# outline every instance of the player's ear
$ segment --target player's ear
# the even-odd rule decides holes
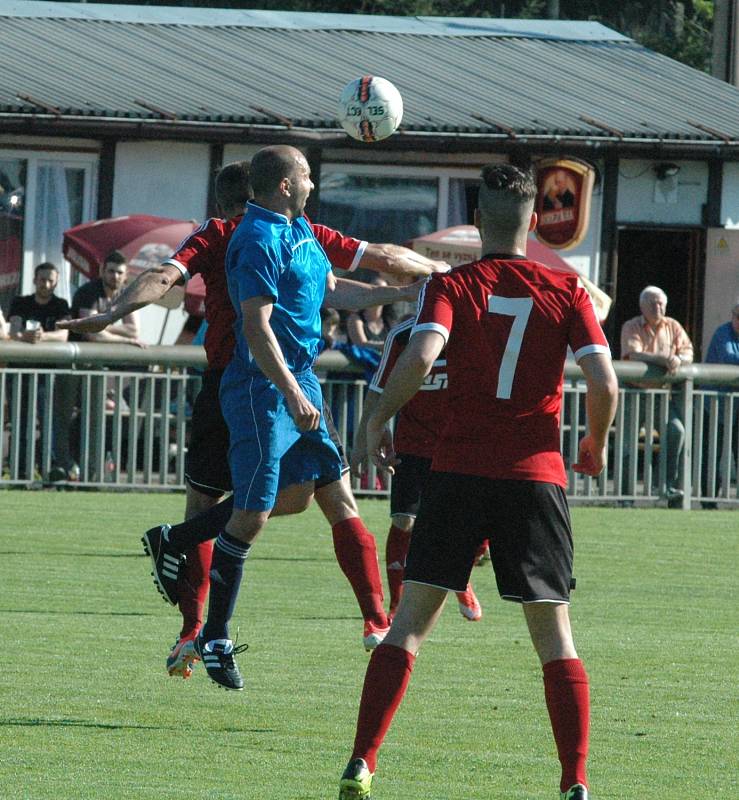
[[[289,177],[284,177],[280,182],[279,186],[279,190],[281,194],[288,197],[290,196],[291,184]]]
[[[528,231],[534,231],[538,223],[538,214],[535,212],[533,212],[530,219]]]

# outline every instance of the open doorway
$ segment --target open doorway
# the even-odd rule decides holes
[[[696,349],[696,357],[701,344],[702,308],[701,298],[703,277],[700,259],[703,230],[690,228],[640,228],[619,228],[618,237],[618,266],[616,286],[616,296],[611,318],[611,343],[616,354],[620,357],[620,330],[625,321],[639,314],[639,294],[646,285],[656,285],[664,290],[668,298],[667,314],[677,320],[684,326]]]

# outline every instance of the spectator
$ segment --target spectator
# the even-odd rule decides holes
[[[99,278],[89,282],[78,289],[73,298],[72,307],[73,318],[83,318],[105,312],[113,301],[117,298],[125,285],[128,272],[126,258],[118,251],[113,251],[105,259]],[[138,313],[133,311],[118,322],[97,333],[73,334],[74,339],[98,342],[130,344],[144,346],[139,337]]]
[[[44,262],[36,266],[34,273],[34,294],[14,298],[9,308],[10,339],[32,345],[42,342],[65,342],[69,333],[65,330],[56,330],[56,322],[70,318],[70,310],[67,301],[55,295],[59,274],[55,264]],[[66,477],[66,469],[72,466],[69,454],[69,418],[58,401],[58,382],[53,384],[51,374],[41,374],[38,379],[37,390],[36,419],[43,422],[49,392],[53,392],[52,433],[52,466],[48,478],[53,481]],[[32,430],[35,438],[35,426],[29,426],[29,414],[24,412],[20,415],[19,434],[20,439],[19,458],[19,476],[33,477],[28,473],[27,452],[27,442]],[[20,391],[22,409],[26,407],[32,384],[32,375],[23,375],[15,386],[15,391]],[[49,370],[50,365],[38,363],[25,365],[30,369]],[[35,465],[39,466],[41,462],[41,451],[36,451]]]
[[[736,299],[731,314],[731,319],[718,327],[713,335],[707,351],[705,363],[739,366],[739,298]],[[702,461],[702,495],[714,497],[713,486],[709,486],[709,471],[708,466],[710,447],[710,407],[707,403],[704,420],[704,427]],[[732,467],[739,456],[739,402],[734,403],[731,438],[733,456]],[[716,426],[718,447],[725,446],[724,437],[726,432],[724,420],[726,397],[719,397]],[[725,386],[712,386],[704,388],[713,389],[724,395],[730,390]],[[717,508],[716,501],[704,501],[701,505],[705,508]],[[717,493],[722,484],[720,472],[717,468],[718,482]],[[723,463],[723,452],[719,461]]]
[[[347,331],[349,342],[354,345],[364,348],[373,348],[378,351],[382,350],[386,336],[393,324],[391,306],[375,306],[364,310],[351,313],[347,319]],[[387,282],[381,278],[373,280],[374,285],[387,286]]]
[[[693,363],[693,345],[681,324],[674,319],[666,316],[667,296],[663,290],[655,286],[647,286],[641,291],[639,302],[642,314],[625,322],[621,331],[621,355],[623,359],[653,364],[664,369],[667,374],[675,374],[681,365]],[[666,495],[669,507],[679,507],[684,492],[678,487],[679,477],[679,463],[685,439],[685,429],[681,411],[672,393],[669,402],[667,430],[666,454],[667,477]],[[625,427],[628,432],[634,423],[630,404],[627,403]],[[644,423],[644,404],[640,404],[639,427]],[[659,382],[651,386],[661,387],[663,383]],[[633,454],[626,453],[627,459]]]

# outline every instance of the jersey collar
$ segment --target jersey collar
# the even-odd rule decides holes
[[[261,206],[250,200],[251,201],[247,201],[247,208],[246,210],[249,214],[254,213],[273,222],[277,222],[281,224],[289,225],[291,221],[287,216],[270,210]]]
[[[481,260],[528,260],[527,256],[518,254],[500,253],[489,253],[482,255]]]

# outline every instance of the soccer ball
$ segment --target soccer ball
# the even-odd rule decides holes
[[[345,131],[356,140],[367,142],[374,142],[387,138],[395,132],[401,122],[403,114],[403,100],[397,88],[388,80],[373,76],[365,76],[349,82],[341,93],[338,110],[338,118]]]

